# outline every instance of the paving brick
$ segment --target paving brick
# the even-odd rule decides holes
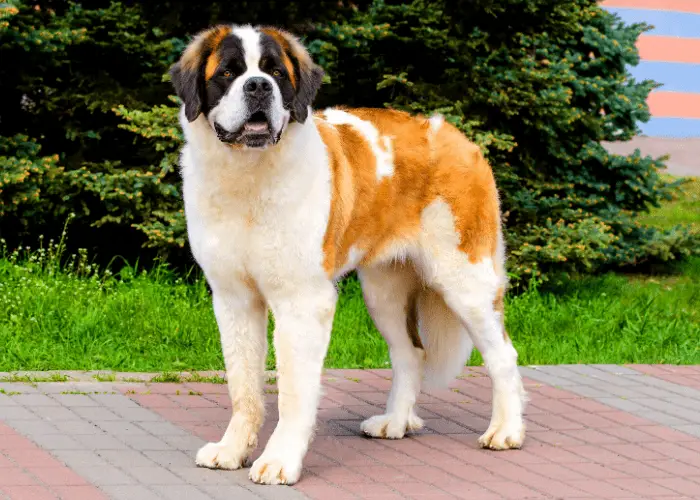
[[[43,486],[37,485],[26,485],[24,486],[7,486],[2,488],[0,494],[5,493],[10,500],[54,500],[58,497],[48,489]]]
[[[171,469],[174,467],[185,467],[194,465],[194,457],[191,456],[180,451],[168,450],[163,451],[143,451],[144,455],[158,465]]]
[[[91,406],[100,406],[99,402],[98,402],[91,398],[86,394],[56,394],[52,398],[62,405],[66,407]]]
[[[0,406],[0,420],[4,421],[9,422],[16,420],[29,420],[36,419],[39,417],[27,409],[21,406],[17,405],[18,406]]]
[[[2,474],[0,474],[0,487],[4,488],[8,486],[24,486],[33,485],[37,482],[32,477],[17,467],[2,468]]]
[[[651,479],[652,482],[672,491],[682,494],[691,496],[700,494],[700,485],[696,482],[692,482],[680,477],[675,477],[671,478],[665,478]]]
[[[118,485],[114,486],[106,486],[102,489],[109,495],[109,497],[115,500],[163,500],[163,498],[152,490],[142,485]]]
[[[139,405],[135,402],[130,399],[130,398],[113,395],[97,394],[91,394],[89,397],[100,404],[100,405],[109,408],[139,407]]]
[[[615,470],[623,473],[630,477],[656,478],[665,477],[669,477],[669,473],[655,466],[659,462],[653,461],[646,463],[634,461],[623,462],[610,464],[608,466],[611,470]]]
[[[158,493],[164,498],[170,500],[210,500],[210,498],[207,494],[193,486],[189,485],[155,485],[151,488]]]
[[[41,406],[37,407],[31,407],[31,410],[36,416],[53,423],[72,421],[81,421],[82,417],[78,415],[69,409],[64,407],[54,407]]]
[[[38,394],[21,394],[14,397],[15,402],[22,406],[29,406],[33,407],[40,406],[59,406],[59,403],[52,398],[46,395],[36,393]]]
[[[67,420],[63,421],[55,421],[53,424],[58,431],[68,435],[88,435],[103,434],[103,431],[93,423],[83,420]]]
[[[88,450],[126,450],[128,446],[121,441],[111,436],[105,434],[99,435],[77,435],[72,438],[81,443],[82,447]]]
[[[122,418],[135,422],[157,421],[160,420],[158,415],[150,411],[143,408],[137,407],[114,407],[113,410],[116,413]]]
[[[39,467],[54,467],[61,464],[48,453],[43,450],[36,448],[15,448],[6,452],[6,455],[18,465],[22,467],[30,467],[34,468]]]
[[[82,486],[53,486],[51,490],[58,494],[61,500],[109,500],[101,491],[90,485],[84,485]]]
[[[613,478],[630,478],[629,474],[620,471],[608,466],[603,466],[596,463],[576,463],[575,465],[566,465],[574,471],[582,475],[592,479],[601,480]]]
[[[148,421],[144,422],[139,422],[138,426],[145,430],[149,433],[156,436],[186,436],[187,434],[183,429],[165,421]]]
[[[215,470],[193,466],[194,460],[193,456],[190,462],[187,466],[173,466],[167,467],[171,472],[180,478],[186,483],[200,486],[203,485],[232,484],[229,477],[231,471]]]
[[[647,447],[640,446],[635,444],[626,443],[624,444],[614,444],[606,445],[603,447],[617,454],[628,458],[628,459],[637,461],[658,460],[665,458],[663,455],[650,449]]]
[[[102,407],[97,407],[87,406],[85,407],[76,407],[72,408],[72,411],[83,418],[93,422],[110,421],[117,421],[123,418],[106,408]]]
[[[34,442],[39,446],[47,450],[73,450],[82,448],[81,444],[69,436],[64,434],[35,434],[31,436]]]
[[[172,446],[157,437],[146,434],[140,435],[123,434],[119,436],[120,440],[127,444],[130,448],[143,451],[148,450],[171,450]]]
[[[86,481],[77,474],[63,465],[52,467],[38,467],[29,469],[31,474],[47,485],[61,485],[65,486],[72,485],[85,485]]]
[[[536,499],[545,498],[543,495],[532,489],[516,482],[500,480],[500,481],[479,482],[478,484],[491,491],[499,495],[503,498],[516,500],[527,499]]]
[[[25,383],[13,382],[0,382],[0,390],[3,390],[7,393],[18,393],[22,394],[35,393],[39,393],[38,389],[29,384]]]
[[[207,485],[200,488],[208,495],[210,499],[215,500],[260,500],[261,497],[240,486],[231,486]]]
[[[184,484],[183,480],[163,467],[157,466],[140,467],[126,466],[122,466],[122,469],[127,473],[137,479],[139,483],[149,485],[159,484],[162,485],[171,485]]]
[[[96,453],[92,451],[82,450],[56,450],[51,453],[55,458],[70,467],[76,469],[88,467],[93,467],[108,466],[108,463]]]
[[[38,420],[14,420],[12,425],[15,430],[25,435],[33,435],[56,434],[60,431],[57,428],[57,427],[46,421],[36,419]]]
[[[178,436],[180,435],[165,435],[159,437],[173,448],[183,451],[192,453],[196,452],[199,448],[205,444],[204,440],[198,437],[190,435]]]
[[[688,425],[677,425],[673,426],[674,429],[695,437],[700,438],[700,425],[696,424],[692,424]]]
[[[132,467],[151,467],[157,464],[140,452],[130,449],[124,448],[126,449],[112,450],[99,450],[96,452],[101,458],[115,466],[121,467],[125,465]]]
[[[101,466],[97,467],[93,466],[85,467],[76,467],[75,470],[83,477],[90,482],[101,487],[115,485],[133,485],[138,483],[136,481],[132,476],[128,475],[118,468],[114,466],[109,465],[107,466]]]
[[[668,496],[674,494],[674,491],[668,489],[643,478],[637,477],[638,478],[626,479],[610,479],[609,482],[619,487],[627,490],[637,495],[652,496]]]
[[[558,464],[526,464],[524,467],[542,476],[563,481],[585,480],[586,476],[569,468],[566,468]]]
[[[622,498],[630,496],[630,492],[615,485],[610,483],[610,480],[604,481],[596,481],[587,480],[583,481],[570,481],[566,483],[576,488],[589,494],[595,498],[602,498],[609,499],[618,497]]]

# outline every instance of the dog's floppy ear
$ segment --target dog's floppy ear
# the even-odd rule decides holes
[[[308,108],[311,106],[322,83],[324,74],[323,70],[312,62],[309,57],[310,65],[305,67],[300,64],[297,93],[291,111],[291,115],[294,120],[299,122],[304,123],[308,116]]]
[[[293,84],[295,88],[295,97],[290,110],[292,119],[303,124],[308,117],[308,109],[313,102],[322,83],[324,73],[323,69],[314,63],[307,50],[295,36],[281,29],[266,27],[261,30],[275,39],[292,63],[294,70]]]
[[[231,26],[221,25],[199,32],[188,45],[180,59],[169,71],[172,83],[179,98],[183,101],[185,108],[185,115],[190,122],[195,120],[203,110],[204,106],[205,78],[204,71],[206,61],[219,44],[231,31]]]
[[[185,107],[185,115],[188,121],[192,122],[198,117],[202,110],[202,102],[203,88],[201,64],[197,64],[195,68],[189,67],[185,67],[181,58],[169,71],[170,77],[178,97],[181,99]]]

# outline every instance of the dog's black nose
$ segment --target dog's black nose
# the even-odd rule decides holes
[[[245,83],[243,89],[247,96],[258,98],[264,98],[269,96],[272,92],[272,85],[270,81],[263,77],[250,77]]]

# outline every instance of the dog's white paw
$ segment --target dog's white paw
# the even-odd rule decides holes
[[[276,485],[280,484],[291,485],[297,482],[301,474],[302,466],[302,461],[291,456],[275,456],[264,453],[253,464],[249,473],[249,477],[253,482],[261,484]]]
[[[407,419],[394,414],[386,414],[373,416],[362,422],[361,427],[362,432],[372,437],[388,439],[402,439],[407,431],[416,431],[422,428],[424,422],[411,409]]]
[[[515,420],[510,422],[500,422],[492,423],[484,434],[478,439],[478,443],[484,448],[496,450],[514,449],[521,448],[525,437],[525,427],[522,420]]]
[[[220,442],[218,443],[209,443],[203,446],[197,453],[195,462],[197,466],[215,469],[225,469],[234,470],[243,467],[251,451],[250,447],[237,447],[230,444],[224,444]]]

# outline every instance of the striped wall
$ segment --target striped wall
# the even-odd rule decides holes
[[[630,70],[636,79],[652,79],[664,85],[651,94],[648,101],[653,118],[647,124],[641,124],[642,133],[649,136],[677,138],[700,137],[700,0],[605,0],[600,3],[608,11],[616,13],[627,23],[646,22],[655,28],[639,37],[638,46],[642,62]]]

